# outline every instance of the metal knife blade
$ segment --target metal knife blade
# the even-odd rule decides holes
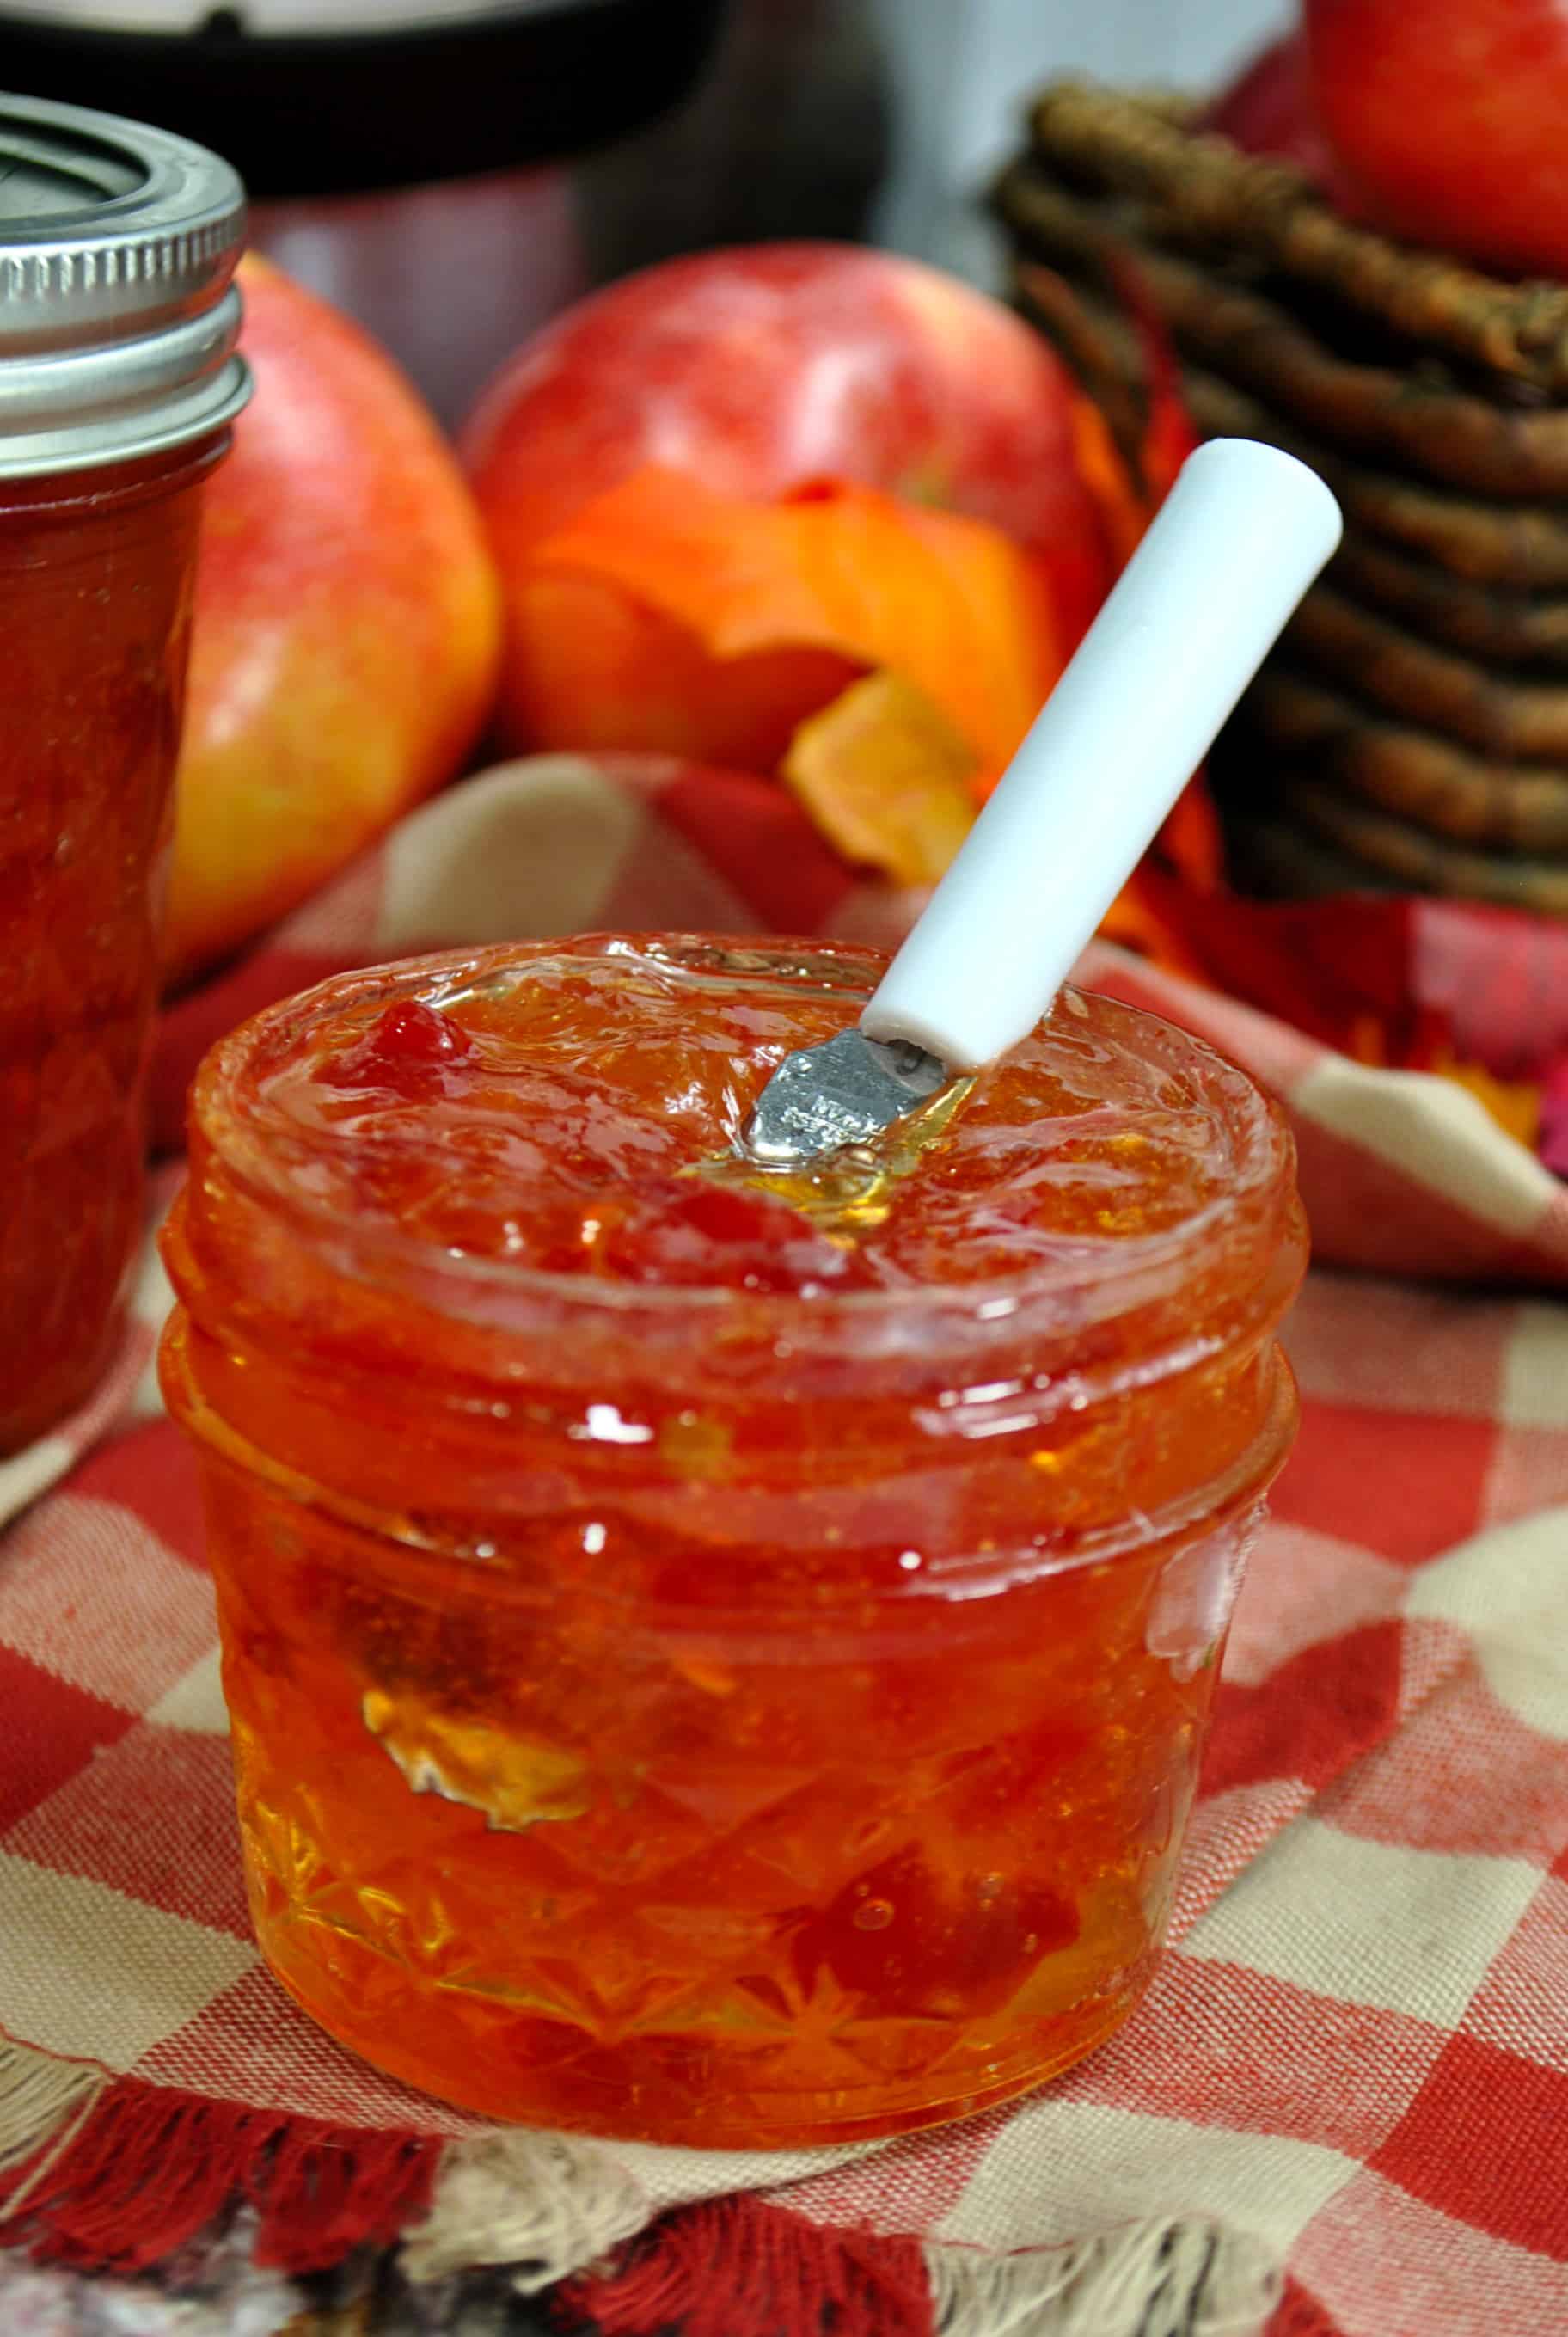
[[[911,1041],[874,1041],[852,1027],[815,1046],[793,1052],[778,1065],[747,1117],[740,1143],[744,1155],[765,1166],[784,1166],[813,1159],[877,1135],[939,1091],[952,1077],[939,1059]]]

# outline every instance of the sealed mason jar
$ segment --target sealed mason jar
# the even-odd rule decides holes
[[[230,282],[243,238],[243,191],[231,169],[204,150],[131,122],[35,100],[0,95],[0,883],[7,976],[0,1000],[0,1454],[24,1445],[87,1395],[107,1360],[129,1264],[141,1232],[143,1088],[157,981],[156,921],[170,829],[202,478],[221,455],[248,384],[235,347],[239,299]]]
[[[882,963],[850,947],[601,937],[448,954],[337,979],[260,1014],[211,1052],[192,1091],[190,1176],[165,1237],[179,1305],[164,1344],[165,1393],[200,1452],[251,1902],[261,1947],[286,1989],[339,2039],[413,2084],[493,2117],[667,2141],[761,2147],[885,2134],[960,2116],[1050,2078],[1112,2032],[1144,1989],[1161,1942],[1235,1587],[1297,1409],[1275,1334],[1305,1262],[1290,1140],[1278,1112],[1233,1066],[1153,1016],[1073,991],[1020,1048],[885,1140],[760,1185],[732,1151],[746,1107],[782,1053],[853,1021]]]

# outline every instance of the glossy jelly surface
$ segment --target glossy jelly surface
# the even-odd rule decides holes
[[[784,1053],[832,1035],[856,1020],[861,996],[842,980],[772,980],[629,941],[540,962],[520,973],[465,968],[422,998],[385,1005],[355,997],[269,1049],[258,1070],[252,1127],[276,1179],[291,1179],[314,1203],[472,1257],[617,1281],[789,1289],[949,1285],[1077,1264],[1182,1227],[1190,1236],[1271,1160],[1273,1135],[1242,1076],[1164,1024],[1106,1000],[1067,992],[1050,1022],[963,1092],[938,1142],[917,1147],[920,1174],[910,1174],[897,1139],[717,1198],[689,1173],[735,1149],[752,1101]],[[878,1168],[897,1164],[868,1211],[862,1191]]]
[[[492,2115],[654,2138],[758,2145],[890,2132],[966,2113],[1065,2068],[1126,2016],[1158,1951],[1231,1599],[1261,1494],[1289,1443],[1294,1399],[1272,1335],[1303,1263],[1288,1138],[1243,1076],[1177,1032],[1105,1000],[1066,993],[1047,1026],[918,1123],[796,1179],[736,1175],[732,1149],[751,1100],[781,1055],[852,1022],[879,967],[864,952],[609,939],[447,957],[331,983],[249,1024],[209,1058],[193,1103],[192,1176],[166,1245],[181,1304],[164,1350],[167,1390],[202,1446],[252,1902],[262,1946],[285,1985],[333,2032],[399,2076]]]

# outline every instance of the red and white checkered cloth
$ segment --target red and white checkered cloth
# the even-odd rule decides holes
[[[1568,1193],[1457,1088],[1436,1078],[1364,1070],[1251,1012],[1096,947],[1086,978],[1210,1035],[1284,1095],[1294,1119],[1319,1262],[1288,1333],[1305,1401],[1302,1432],[1241,1598],[1184,1870],[1173,1947],[1149,1999],[1118,2038],[1044,2093],[956,2127],[865,2152],[737,2156],[504,2137],[378,2075],[317,2032],[269,1980],[246,1921],[193,1465],[158,1408],[148,1364],[165,1292],[150,1262],[120,1366],[85,1414],[0,1472],[0,2218],[67,2260],[138,2264],[170,2254],[239,2187],[257,2205],[264,2254],[304,2264],[416,2225],[415,2269],[533,2254],[536,2280],[572,2270],[676,2203],[736,2188],[763,2191],[814,2221],[982,2253],[1029,2251],[1148,2219],[1203,2219],[1258,2244],[1289,2276],[1275,2326],[1351,2337],[1539,2337],[1568,2319]],[[892,939],[915,904],[855,883],[769,786],[631,759],[552,758],[472,779],[423,810],[256,958],[170,1014],[158,1100],[167,1129],[200,1046],[257,1003],[338,967],[428,945],[594,927],[804,931]],[[1100,2327],[1096,2321],[1010,2320],[950,2309],[945,2329]]]

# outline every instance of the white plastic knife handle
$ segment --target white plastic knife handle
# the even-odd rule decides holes
[[[872,1039],[911,1039],[958,1071],[998,1058],[1038,1022],[1304,592],[1340,541],[1339,504],[1317,474],[1294,458],[1258,442],[1218,439],[1194,452],[963,846],[862,1014],[860,1027]]]

